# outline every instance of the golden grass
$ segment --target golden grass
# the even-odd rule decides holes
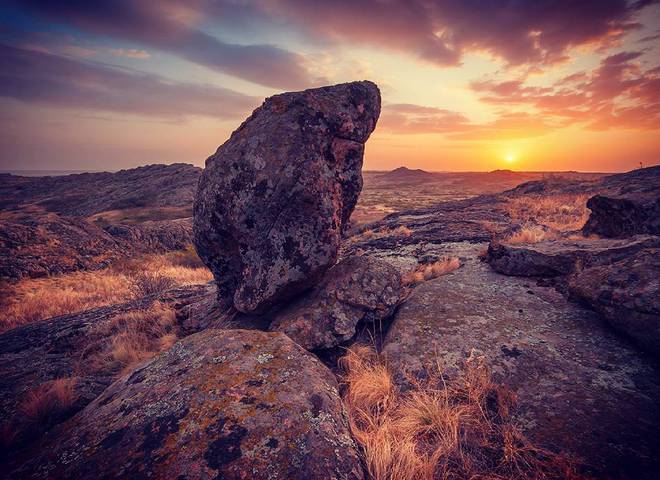
[[[108,268],[96,271],[78,272],[40,279],[26,279],[14,284],[6,284],[1,288],[2,294],[0,321],[0,332],[14,327],[60,315],[74,313],[97,307],[120,303],[147,295],[156,294],[176,286],[206,283],[212,279],[212,274],[199,260],[192,249],[180,252],[172,252],[161,255],[149,255],[119,262]]]
[[[85,364],[81,368],[94,371],[103,371],[124,372],[149,359],[172,346],[178,338],[177,324],[175,311],[168,305],[155,301],[149,308],[134,310],[112,317],[110,321],[101,323],[93,328],[89,337],[94,339],[88,347],[89,355],[82,353]]]
[[[458,258],[452,257],[445,257],[433,263],[420,265],[416,268],[406,273],[402,276],[402,282],[407,285],[414,285],[449,273],[460,267],[460,262]]]
[[[339,361],[345,372],[343,377],[344,389],[343,399],[348,415],[351,430],[361,449],[369,477],[373,480],[497,479],[502,480],[545,479],[581,479],[574,465],[563,457],[533,446],[513,424],[510,413],[516,401],[510,391],[493,383],[488,369],[481,358],[472,357],[466,362],[462,374],[451,382],[446,381],[439,363],[424,382],[414,381],[410,390],[403,393],[397,389],[384,360],[369,347],[354,347]]]
[[[349,242],[354,243],[391,236],[399,236],[410,237],[414,231],[404,225],[400,226],[395,228],[385,228],[378,230],[367,229],[360,233],[351,237]]]
[[[523,244],[536,243],[547,240],[552,240],[557,238],[557,234],[551,231],[549,231],[538,225],[525,225],[519,230],[503,239],[503,243],[512,245],[517,244]]]
[[[32,424],[36,424],[43,423],[47,419],[56,416],[71,407],[77,398],[75,387],[78,380],[74,377],[69,378],[61,378],[45,382],[40,385],[26,394],[20,407],[20,412],[27,421]]]
[[[530,223],[546,226],[559,231],[571,231],[581,229],[588,219],[590,212],[585,204],[591,195],[585,194],[559,194],[557,195],[534,195],[512,198],[508,200],[505,208],[512,220],[522,223]]]

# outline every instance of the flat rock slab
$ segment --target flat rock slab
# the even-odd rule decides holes
[[[496,380],[510,386],[519,397],[516,418],[525,433],[537,444],[576,455],[597,471],[606,472],[616,478],[618,474],[632,478],[657,478],[652,472],[659,472],[660,446],[660,370],[654,361],[638,353],[628,342],[609,330],[597,314],[572,304],[552,288],[536,286],[530,279],[502,276],[475,258],[481,246],[463,247],[457,253],[463,257],[472,257],[457,271],[418,286],[398,311],[385,341],[383,350],[399,380],[404,383],[402,371],[418,374],[435,365],[436,358],[442,359],[450,376],[472,351],[484,356],[491,366]],[[466,255],[466,249],[472,249],[472,255]]]
[[[544,241],[531,244],[517,244],[511,245],[504,243],[494,242],[489,245],[487,256],[487,261],[495,271],[508,275],[525,276],[538,276],[549,277],[567,275],[591,266],[607,265],[621,260],[645,248],[660,247],[660,237],[647,235],[640,235],[629,238],[623,239],[595,238],[563,239]]]
[[[38,449],[39,455],[14,474],[16,478],[65,478],[88,479],[106,478],[199,479],[363,479],[363,474],[355,446],[349,432],[334,376],[320,361],[282,334],[242,330],[207,330],[180,341],[170,350],[112,385],[88,407],[62,426]]]

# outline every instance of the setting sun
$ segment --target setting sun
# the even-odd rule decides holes
[[[516,158],[515,154],[511,153],[507,153],[505,157],[505,161],[508,163],[513,163],[516,159]]]

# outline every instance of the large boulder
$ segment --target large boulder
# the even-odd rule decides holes
[[[587,200],[587,206],[591,211],[590,217],[583,228],[583,232],[588,235],[593,234],[605,237],[616,238],[626,237],[637,234],[660,234],[660,179],[654,188],[641,192],[626,193],[615,195],[596,195]]]
[[[112,346],[112,336],[122,324],[117,319],[143,314],[145,318],[157,322],[165,317],[174,316],[187,305],[198,301],[205,296],[210,285],[193,285],[174,289],[160,295],[138,299],[121,304],[96,308],[83,312],[66,315],[21,326],[0,334],[0,430],[13,433],[0,451],[0,471],[5,460],[13,455],[13,451],[26,447],[45,431],[81,410],[99,395],[121,374],[122,364],[103,357],[104,351]],[[41,387],[62,379],[73,380],[72,402],[65,407],[45,413],[37,423],[25,412],[26,400]],[[142,333],[149,337],[150,325],[142,324]],[[177,333],[178,327],[174,318],[171,333]],[[160,340],[155,337],[149,339],[157,344]]]
[[[88,479],[106,478],[199,479],[362,479],[363,474],[355,445],[350,435],[334,376],[320,361],[282,334],[242,330],[207,330],[181,340],[169,351],[116,382],[82,412],[61,427],[39,450],[39,454],[16,472],[14,478],[65,478]]]
[[[301,297],[276,314],[270,326],[270,330],[284,332],[300,345],[309,350],[325,349],[344,344],[352,339],[356,333],[356,328],[360,322],[379,322],[390,316],[406,295],[399,271],[384,260],[366,257],[349,257],[328,270],[323,280],[310,292]]]
[[[585,269],[570,278],[568,282],[568,290],[573,297],[586,303],[603,316],[613,327],[629,336],[653,355],[660,357],[660,248],[648,248],[613,263]]]
[[[242,312],[264,311],[278,301],[289,298],[319,280],[326,270],[335,263],[342,233],[356,204],[362,185],[361,170],[364,145],[375,127],[380,111],[380,95],[376,84],[364,81],[277,95],[267,99],[206,162],[206,167],[201,177],[194,205],[194,242],[199,255],[212,271],[217,281],[219,298]]]
[[[399,383],[405,388],[409,384],[407,374],[423,376],[428,369],[435,369],[438,361],[445,366],[445,378],[450,381],[471,354],[484,357],[492,369],[495,381],[506,385],[514,391],[518,400],[513,416],[523,433],[540,446],[579,457],[596,472],[594,478],[620,478],[655,479],[660,466],[660,369],[653,359],[643,355],[604,324],[596,313],[572,303],[553,288],[536,285],[527,278],[500,275],[476,259],[480,246],[457,246],[456,254],[464,258],[463,267],[447,275],[417,286],[396,313],[386,338],[383,352]]]

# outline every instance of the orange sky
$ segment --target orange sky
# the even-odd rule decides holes
[[[660,4],[621,0],[509,2],[387,0],[307,2],[301,0],[207,1],[178,0],[94,2],[87,5],[28,0],[0,6],[0,123],[0,169],[65,169],[114,170],[150,163],[186,162],[201,165],[264,97],[279,92],[359,79],[374,80],[381,88],[384,108],[377,128],[366,146],[365,169],[390,169],[402,165],[436,171],[519,170],[623,171],[660,163]]]

